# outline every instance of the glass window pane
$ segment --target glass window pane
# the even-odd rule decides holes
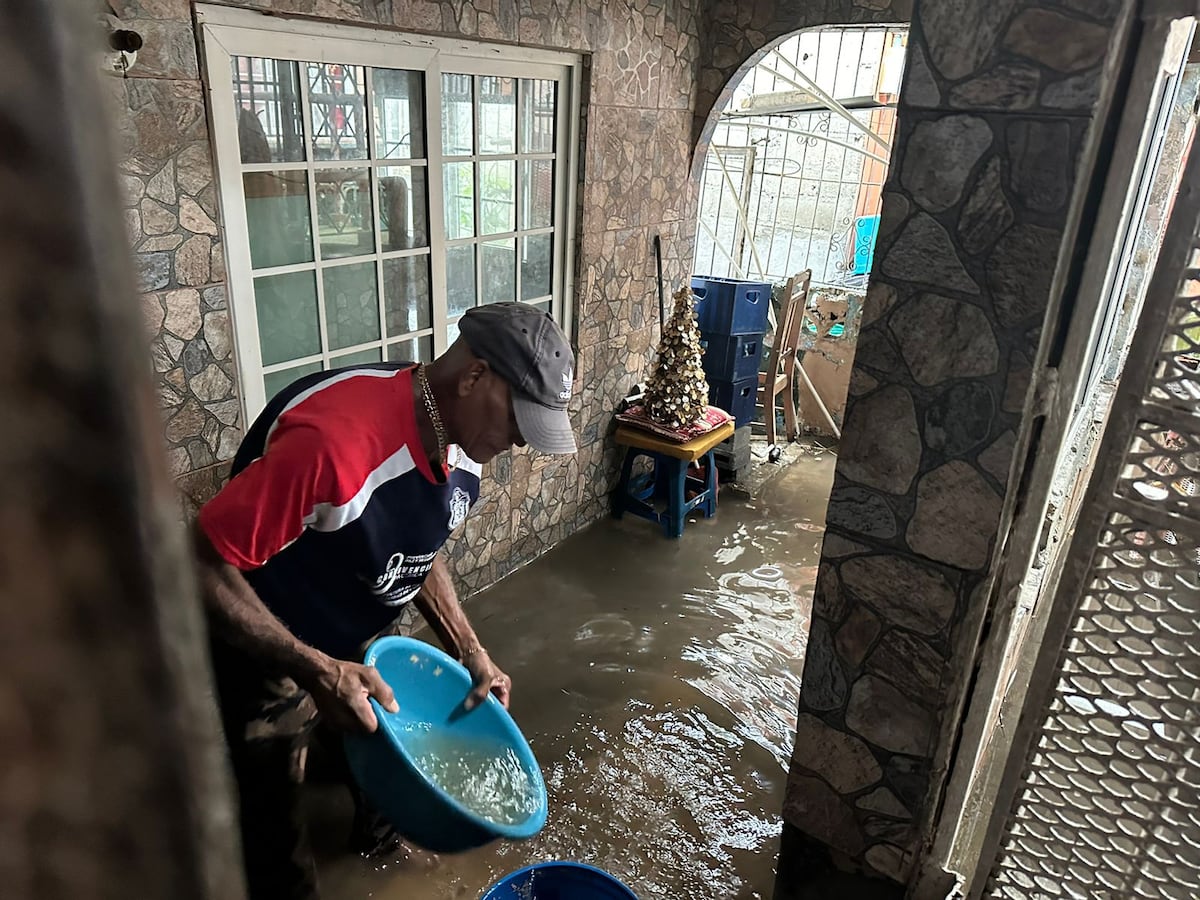
[[[516,271],[515,258],[515,237],[505,240],[485,242],[481,245],[482,303],[486,304],[515,300]]]
[[[520,151],[524,153],[554,152],[557,103],[557,83],[551,80],[521,79],[520,86],[521,100]]]
[[[548,227],[552,225],[553,214],[554,188],[553,160],[521,160],[521,229],[527,229]]]
[[[442,73],[442,139],[443,155],[450,156],[470,155],[474,153],[473,120],[474,122],[473,78],[469,75]]]
[[[339,356],[331,357],[330,364],[331,369],[357,365],[382,362],[382,348],[375,347],[361,350]]]
[[[491,76],[484,76],[479,79],[480,99],[480,115],[479,132],[480,154],[510,154],[516,152],[516,85],[514,79]]]
[[[329,350],[336,350],[380,339],[380,326],[375,262],[369,262],[328,268],[323,271],[324,297]]]
[[[312,270],[255,278],[254,286],[262,365],[270,365],[321,353],[315,274]]]
[[[263,268],[313,261],[313,256],[307,176],[304,170],[248,172],[243,175],[247,224],[252,268]]]
[[[475,187],[472,163],[467,162],[444,164],[444,197],[446,239],[450,240],[473,236],[475,232],[474,214],[474,199]]]
[[[290,368],[263,375],[265,396],[270,400],[283,389],[302,377],[321,371],[323,366],[319,360]]]
[[[364,159],[368,157],[364,109],[365,71],[363,67],[331,63],[311,63],[307,64],[310,108],[312,120],[312,156],[314,160]]]
[[[549,315],[551,314],[551,300],[546,300],[542,302],[533,304],[530,304]]]
[[[302,118],[300,110],[300,85],[296,62],[252,57],[232,57],[234,102],[238,112],[238,129],[241,159],[243,163],[296,162],[305,160]]]
[[[426,155],[424,129],[424,77],[421,71],[374,69],[372,73],[373,96],[375,116],[375,152],[378,159],[405,159],[422,158]]]
[[[353,168],[349,169],[319,169],[314,171],[317,195],[317,208],[321,253],[323,259],[334,259],[369,254],[375,251],[374,235],[371,214],[371,192],[368,168]]]
[[[448,246],[446,253],[447,285],[447,299],[448,317],[455,318],[476,305],[475,245]]]
[[[494,234],[515,231],[515,160],[483,162],[479,164],[480,181],[479,185],[480,199],[481,234]]]
[[[552,234],[526,236],[522,238],[521,273],[521,300],[526,301],[550,295],[552,263]]]
[[[431,325],[430,280],[430,260],[428,255],[383,260],[383,271],[385,313],[387,333],[390,336],[428,329]]]
[[[386,251],[428,246],[426,171],[425,167],[394,166],[378,169],[380,197],[380,225],[382,249]]]
[[[425,363],[432,362],[433,355],[432,342],[432,335],[388,344],[388,362],[421,362]]]
[[[456,321],[447,324],[447,346],[453,345],[458,339],[460,335],[460,330]]]

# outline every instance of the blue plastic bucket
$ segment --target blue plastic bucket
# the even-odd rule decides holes
[[[524,736],[503,706],[492,696],[468,713],[463,705],[472,685],[471,677],[462,665],[443,652],[419,640],[406,637],[385,637],[370,645],[364,663],[375,666],[394,692],[400,711],[389,714],[372,699],[371,703],[381,726],[373,734],[347,734],[345,744],[350,767],[358,783],[374,807],[408,840],[429,850],[442,853],[465,851],[497,839],[518,840],[531,838],[543,828],[547,814],[546,791],[540,768]],[[411,749],[415,736],[436,732],[461,746],[472,744],[513,751],[532,783],[537,808],[523,821],[511,824],[485,819],[438,786],[418,765]]]
[[[604,871],[584,864],[571,862],[545,862],[516,871],[502,879],[487,890],[480,900],[638,900],[637,896],[624,884]]]

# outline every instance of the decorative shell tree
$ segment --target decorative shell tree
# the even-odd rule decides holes
[[[691,288],[685,285],[674,294],[674,304],[670,318],[663,328],[655,369],[647,383],[644,404],[647,413],[654,422],[672,429],[684,428],[700,420],[708,408],[708,387],[703,368],[700,330],[696,318]]]

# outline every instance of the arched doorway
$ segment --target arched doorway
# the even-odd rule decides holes
[[[895,104],[902,74],[908,27],[880,25],[805,29],[780,39],[758,63],[742,74],[725,106],[715,113],[715,127],[702,166],[695,264],[696,274],[783,280],[800,269],[813,268],[815,286],[857,286],[868,272],[895,122]]]
[[[811,269],[812,287],[800,342],[803,355],[796,380],[801,426],[807,433],[839,435],[867,280],[871,269],[886,176],[896,124],[896,104],[903,72],[909,27],[881,24],[808,28],[780,38],[734,78],[722,107],[711,114],[711,137],[693,166],[700,184],[693,274],[771,282],[779,293],[793,275]]]

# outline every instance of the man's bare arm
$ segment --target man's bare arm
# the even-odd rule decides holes
[[[483,649],[459,602],[450,572],[444,556],[440,553],[435,556],[432,567],[415,601],[420,611],[443,645],[453,655],[461,660],[472,651]]]
[[[512,682],[492,661],[476,635],[459,601],[448,566],[443,556],[439,553],[415,601],[421,613],[447,650],[460,659],[472,675],[474,688],[467,701],[468,708],[478,704],[492,691],[507,708]]]
[[[398,709],[392,691],[374,668],[335,659],[298,640],[265,605],[237,568],[222,559],[201,527],[195,526],[193,532],[201,589],[211,625],[219,637],[271,668],[289,676],[311,693],[321,712],[335,725],[345,730],[361,729],[373,732],[378,725],[367,697],[373,697],[392,712]]]

